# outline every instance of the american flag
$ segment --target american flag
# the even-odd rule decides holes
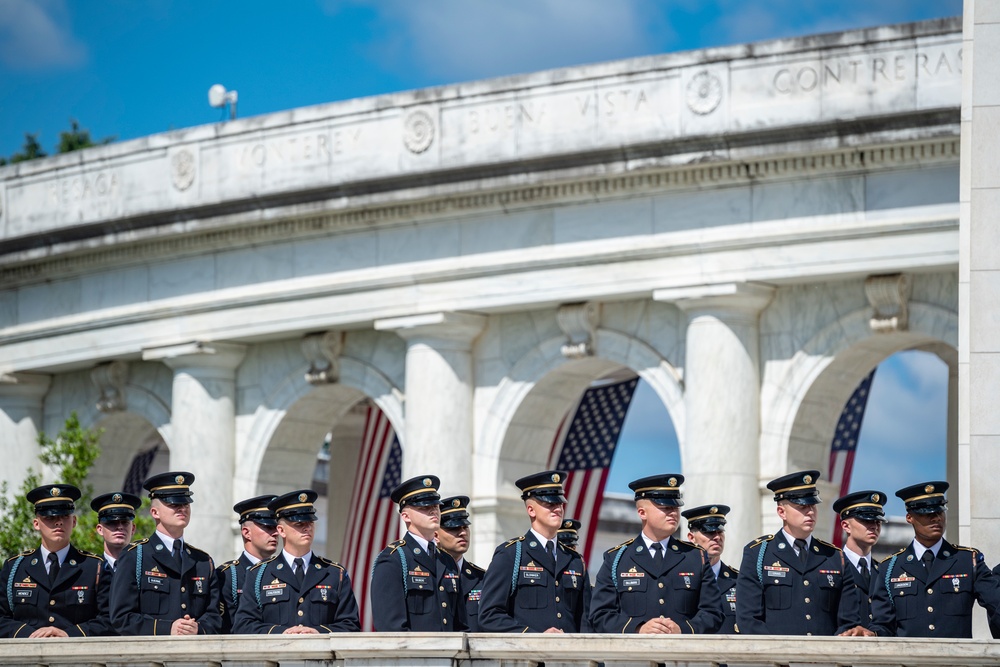
[[[342,564],[350,575],[360,611],[361,627],[363,631],[373,631],[370,599],[371,567],[380,551],[400,535],[400,522],[395,504],[390,500],[390,493],[401,481],[402,452],[399,441],[387,417],[377,407],[369,406],[364,429],[343,548]]]
[[[860,383],[842,410],[832,442],[829,465],[830,481],[839,488],[839,496],[846,495],[849,491],[855,455],[865,410],[875,370],[873,369]],[[840,547],[843,543],[843,534],[838,520],[834,526],[834,544]]]
[[[159,451],[159,444],[157,444],[147,450],[139,453],[134,457],[124,479],[122,488],[123,492],[141,496],[143,489],[142,484],[147,479],[149,471]]]
[[[567,471],[568,475],[564,485],[568,501],[565,516],[578,518],[583,523],[579,531],[579,543],[585,559],[589,560],[608,474],[628,408],[638,383],[638,377],[623,381],[590,387],[583,393],[568,428],[557,433],[549,460],[550,467]]]

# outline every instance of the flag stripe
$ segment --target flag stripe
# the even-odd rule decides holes
[[[853,467],[865,412],[876,368],[861,381],[844,406],[838,420],[831,444],[829,464],[829,479],[839,491],[839,496],[845,496],[850,490]],[[843,533],[839,521],[835,521],[833,529],[833,541],[836,546],[843,546]]]

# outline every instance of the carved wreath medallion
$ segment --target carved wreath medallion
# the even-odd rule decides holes
[[[435,130],[433,120],[427,112],[420,110],[409,113],[404,122],[403,142],[407,149],[414,154],[418,154],[427,150],[433,142]]]
[[[190,151],[185,149],[174,154],[171,161],[173,185],[180,191],[184,191],[191,186],[195,178],[195,165],[194,158]]]
[[[687,87],[687,103],[692,112],[701,115],[707,115],[716,109],[722,100],[722,83],[718,76],[707,71],[702,71],[693,77]]]

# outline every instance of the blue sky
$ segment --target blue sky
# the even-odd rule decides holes
[[[890,497],[886,513],[900,516],[906,513],[902,502],[893,495],[897,489],[922,481],[946,479],[946,447],[948,370],[946,364],[933,354],[915,351],[896,353],[880,364],[872,384],[871,393],[862,424],[850,491],[872,489],[882,491]],[[676,435],[666,409],[649,386],[641,381],[630,407],[608,479],[608,491],[628,493],[627,482],[641,476],[637,471],[683,472]],[[844,406],[834,406],[838,412]],[[828,504],[835,498],[825,498]]]
[[[25,132],[35,133],[50,154],[73,117],[96,138],[115,136],[122,140],[221,120],[222,112],[207,105],[207,89],[216,82],[238,91],[240,117],[351,98],[551,68],[712,46],[956,15],[961,14],[961,0],[534,0],[318,0],[221,2],[209,0],[103,0],[95,2],[60,0],[0,0],[0,155],[8,156],[22,148]]]

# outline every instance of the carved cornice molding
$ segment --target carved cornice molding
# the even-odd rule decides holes
[[[164,237],[161,231],[151,231],[148,238],[114,245],[114,238],[88,241],[88,248],[72,248],[62,255],[56,246],[41,251],[46,256],[28,257],[0,270],[0,282],[10,285],[22,285],[114,266],[119,267],[165,257],[180,257],[199,254],[214,248],[238,248],[340,232],[494,211],[566,204],[680,190],[731,185],[772,179],[878,171],[895,168],[958,163],[960,142],[956,136],[882,146],[842,149],[816,153],[711,162],[652,168],[640,172],[578,177],[566,176],[552,182],[469,192],[444,191],[407,202],[380,205],[362,202],[355,209],[273,219],[265,222],[241,221],[237,224]]]

